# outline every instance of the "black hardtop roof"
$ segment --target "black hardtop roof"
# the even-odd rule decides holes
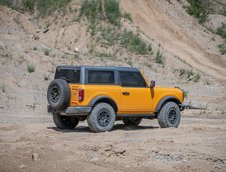
[[[137,68],[129,67],[123,67],[107,66],[82,66],[66,65],[60,65],[56,67],[58,68],[56,69],[77,69],[81,68],[88,69],[94,69],[107,70],[111,70],[126,71],[134,71],[138,72],[139,70]]]

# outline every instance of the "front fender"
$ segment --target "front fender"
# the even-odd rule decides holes
[[[178,98],[177,98],[173,96],[166,96],[162,98],[157,105],[155,109],[155,113],[159,112],[164,104],[169,101],[172,101],[178,104],[180,104],[181,103]]]

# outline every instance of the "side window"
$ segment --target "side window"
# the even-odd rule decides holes
[[[141,72],[123,72],[125,71],[121,72],[120,73],[121,86],[126,87],[147,87],[146,83],[143,77],[140,73]]]
[[[88,83],[93,84],[114,84],[114,72],[112,71],[101,71],[95,70],[91,70],[89,71],[88,72]]]

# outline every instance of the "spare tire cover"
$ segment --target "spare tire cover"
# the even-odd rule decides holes
[[[54,79],[49,85],[47,93],[47,99],[49,104],[52,109],[57,110],[64,110],[69,105],[70,101],[70,89],[69,85],[67,81],[62,79]]]

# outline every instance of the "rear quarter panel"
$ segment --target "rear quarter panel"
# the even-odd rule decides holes
[[[120,86],[116,85],[90,85],[74,84],[70,84],[71,92],[71,97],[70,106],[88,106],[89,104],[95,97],[100,96],[107,96],[114,100],[118,107],[119,109],[120,103],[119,105],[120,99]],[[78,101],[78,90],[80,89],[84,89],[85,91],[85,96],[84,101]]]

